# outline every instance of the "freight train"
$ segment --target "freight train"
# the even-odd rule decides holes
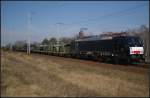
[[[51,45],[41,45],[35,48],[31,48],[31,53],[37,53],[53,55],[68,57],[81,58],[86,58],[101,61],[112,61],[117,64],[121,61],[121,62],[123,61],[129,63],[138,63],[144,61],[144,53],[143,44],[140,38],[139,37],[131,36],[109,36],[105,37],[99,36],[91,36],[89,37],[85,37],[77,39],[68,44],[58,44],[58,43]],[[25,51],[27,50],[25,49],[21,49]]]

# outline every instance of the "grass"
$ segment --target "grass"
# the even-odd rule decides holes
[[[113,69],[105,67],[95,66],[89,66],[89,64],[80,61],[81,60],[76,60],[72,59],[55,57],[45,56],[32,54],[28,55],[24,53],[14,52],[2,52],[1,57],[1,70],[2,78],[1,76],[2,84],[1,82],[2,88],[2,96],[51,96],[55,97],[60,96],[72,96],[76,97],[80,96],[84,97],[89,96],[87,97],[98,96],[115,96],[122,97],[122,96],[129,97],[127,96],[134,97],[148,97],[149,95],[149,85],[148,72],[142,73],[127,72],[127,71]],[[110,64],[106,64],[107,67]]]

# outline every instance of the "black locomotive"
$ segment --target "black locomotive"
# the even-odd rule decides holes
[[[139,39],[141,38],[130,36],[119,36],[115,37],[101,38],[98,36],[94,36],[96,37],[87,37],[76,40],[70,45],[70,50],[71,56],[76,57],[89,57],[96,60],[107,61],[114,61],[115,63],[119,63],[119,61],[124,61],[129,63],[132,62],[132,63],[139,62],[143,60],[144,60],[143,55],[144,50],[143,49],[143,45],[141,40]]]

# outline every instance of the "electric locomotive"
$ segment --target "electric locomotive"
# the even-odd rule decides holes
[[[112,37],[102,38],[98,36],[93,36],[95,37],[87,37],[75,40],[74,44],[71,44],[71,48],[72,47],[70,51],[71,55],[79,57],[90,57],[98,60],[105,61],[109,61],[109,60],[113,61],[118,64],[120,61],[124,61],[128,63],[134,63],[132,64],[138,63],[144,60],[143,55],[144,53],[143,44],[140,38],[139,37],[131,36],[118,36]]]

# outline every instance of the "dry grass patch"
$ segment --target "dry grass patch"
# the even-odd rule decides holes
[[[37,55],[28,55],[24,53],[12,52],[3,52],[1,56],[2,62],[1,61],[2,79],[2,96],[72,96],[76,97],[81,96],[137,96],[141,96],[146,97],[144,96],[149,96],[148,82],[148,74],[144,74],[128,72],[119,70],[109,69],[102,67],[94,66],[90,66],[84,63],[78,62],[78,60],[61,59],[62,58]]]
[[[113,78],[113,77],[111,78],[106,76],[89,73],[82,74],[70,72],[68,75],[67,73],[63,75],[60,76],[62,77],[67,81],[69,81],[73,83],[74,84],[76,84],[81,87],[90,89],[96,92],[97,93],[101,93],[101,95],[102,96],[133,96],[131,97],[135,96],[139,96],[143,97],[144,96],[143,94],[145,93],[147,97],[149,94],[148,89],[149,91],[148,85],[147,87],[144,85],[140,85],[130,82],[118,79]],[[104,92],[102,93],[100,92]]]

